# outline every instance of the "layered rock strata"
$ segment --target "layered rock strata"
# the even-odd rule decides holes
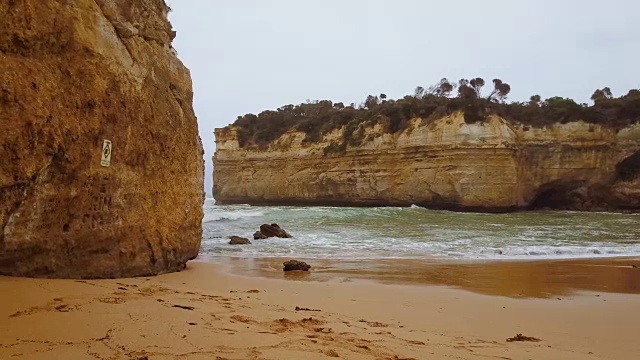
[[[178,270],[197,255],[200,246],[203,193],[203,152],[192,104],[192,86],[189,72],[178,59],[170,43],[175,35],[167,18],[169,9],[163,0],[85,0],[65,1],[43,0],[0,1],[0,190],[0,274],[54,277],[116,277],[146,275]]]
[[[216,130],[216,152],[214,156],[214,195],[218,203],[322,205],[391,205],[406,206],[414,204],[431,208],[478,211],[507,211],[520,209],[545,208],[587,210],[621,209],[640,210],[640,128],[638,124],[617,130],[580,121],[540,128],[527,126],[492,115],[486,121],[467,124],[460,112],[428,123],[415,118],[408,129],[398,134],[387,134],[379,127],[366,129],[364,140],[360,146],[347,148],[344,154],[325,153],[324,149],[340,141],[341,131],[327,134],[320,143],[303,144],[305,133],[290,131],[270,144],[266,151],[254,147],[240,148],[236,128],[230,127]]]

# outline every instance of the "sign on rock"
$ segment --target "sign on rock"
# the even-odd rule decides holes
[[[103,143],[102,149],[101,160],[101,166],[105,167],[109,167],[110,165],[112,150],[112,144],[110,140],[105,139]]]

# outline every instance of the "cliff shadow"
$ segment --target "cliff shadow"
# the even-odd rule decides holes
[[[585,200],[584,188],[585,180],[557,180],[546,184],[540,187],[527,208],[529,210],[543,210],[548,209],[559,210],[563,210],[579,208]]]
[[[633,154],[620,162],[616,166],[616,180],[621,181],[632,181],[640,177],[640,151],[638,151]]]

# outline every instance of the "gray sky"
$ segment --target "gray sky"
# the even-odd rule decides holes
[[[407,0],[167,0],[173,11],[169,16],[178,35],[173,44],[181,59],[191,70],[195,94],[194,105],[206,153],[206,191],[211,189],[211,157],[215,149],[213,130],[231,123],[240,115],[303,102],[307,99],[327,99],[347,103],[363,101],[368,94],[386,93],[391,99],[410,94],[417,85],[427,87],[445,76],[451,80],[480,76],[488,81],[497,77],[512,85],[510,100],[525,100],[535,93],[547,98],[556,95],[568,97],[585,103],[596,88],[610,86],[615,96],[640,87],[640,20],[640,2],[633,0],[533,0],[451,0],[447,1]]]

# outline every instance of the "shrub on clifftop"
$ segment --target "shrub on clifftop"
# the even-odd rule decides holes
[[[595,105],[579,104],[568,98],[552,97],[543,101],[539,95],[533,95],[528,102],[505,103],[512,87],[500,79],[493,79],[491,91],[482,91],[486,84],[484,79],[478,77],[471,79],[460,79],[456,84],[445,78],[426,89],[418,85],[413,94],[396,100],[390,99],[384,93],[378,96],[370,95],[359,105],[353,104],[347,106],[327,100],[311,101],[297,105],[285,105],[274,111],[264,111],[257,115],[249,114],[237,118],[233,125],[238,128],[239,143],[241,147],[256,146],[263,149],[290,129],[306,133],[304,143],[319,142],[325,134],[337,129],[342,129],[342,140],[338,143],[333,143],[325,149],[325,154],[345,151],[348,146],[357,146],[364,140],[365,128],[379,124],[387,133],[397,133],[406,129],[411,119],[420,118],[429,121],[462,110],[467,124],[483,121],[492,113],[522,124],[540,127],[556,123],[564,123],[578,120],[618,128],[640,121],[640,90],[633,89],[626,95],[614,99],[609,87],[596,90],[591,97]]]

